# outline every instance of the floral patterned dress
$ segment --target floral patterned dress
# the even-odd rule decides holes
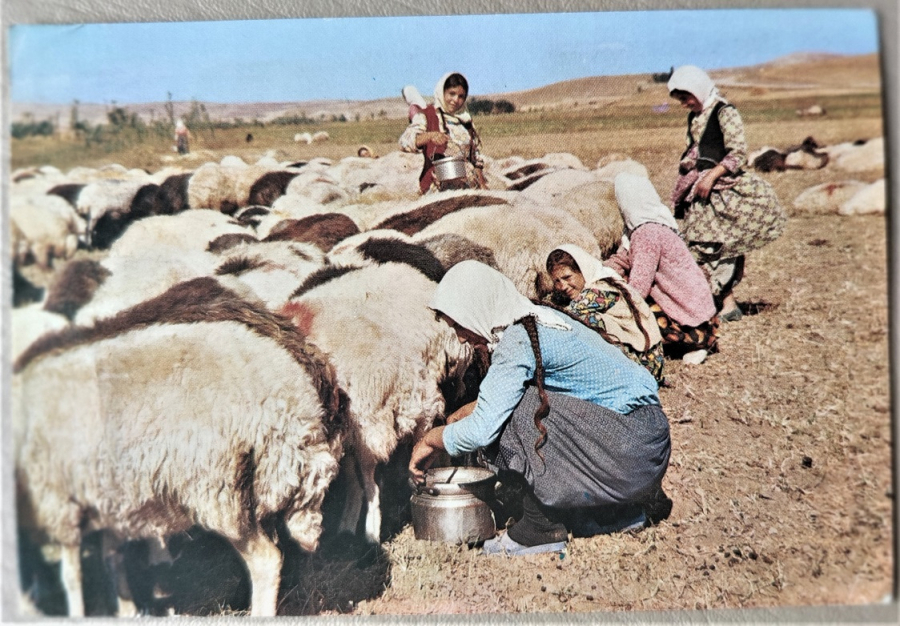
[[[708,200],[703,200],[696,196],[696,185],[702,174],[698,167],[699,143],[716,107],[710,105],[691,121],[687,139],[687,149],[679,165],[679,177],[671,200],[677,216],[683,213],[684,219],[682,230],[689,247],[700,264],[742,256],[775,240],[782,234],[786,220],[786,215],[771,185],[757,176],[743,170],[747,159],[747,149],[741,117],[733,106],[727,105],[718,109],[718,120],[724,141],[726,154],[719,163],[728,171],[716,181]]]
[[[543,303],[554,307],[599,333],[608,342],[621,349],[624,354],[633,361],[646,368],[658,382],[662,382],[664,377],[663,370],[664,363],[663,346],[661,340],[642,353],[627,343],[618,340],[607,332],[604,316],[615,307],[628,307],[620,292],[612,287],[605,287],[599,282],[584,288],[576,299],[563,306],[558,305],[553,301],[552,294],[544,298]]]

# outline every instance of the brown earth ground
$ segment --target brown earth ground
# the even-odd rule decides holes
[[[512,559],[483,557],[477,549],[418,541],[402,516],[379,549],[350,557],[334,545],[312,558],[288,556],[280,610],[283,614],[370,615],[485,613],[539,613],[877,604],[892,592],[894,568],[891,405],[889,391],[886,219],[882,216],[843,217],[835,214],[801,214],[791,210],[792,201],[802,190],[819,183],[849,179],[872,181],[885,175],[879,170],[850,175],[828,167],[823,170],[766,174],[791,216],[783,237],[748,256],[746,277],[735,292],[746,317],[721,327],[720,351],[698,367],[668,360],[665,371],[670,385],[659,392],[671,425],[673,450],[664,488],[675,504],[669,518],[643,532],[571,540],[564,556],[540,555]],[[590,166],[609,152],[622,152],[645,164],[663,197],[674,181],[674,165],[683,144],[683,111],[677,111],[653,128],[596,128],[511,136],[492,136],[489,123],[481,126],[486,153],[497,158],[515,153],[530,158],[556,151],[572,152]],[[826,144],[880,136],[883,132],[877,94],[864,89],[859,101],[876,102],[866,115],[768,121],[762,113],[771,94],[763,89],[729,94],[744,114],[750,146],[798,144],[807,134]],[[397,509],[404,512],[406,493],[393,495]],[[816,93],[806,92],[795,101],[816,102]],[[665,102],[664,92],[645,97]],[[321,152],[338,146],[310,146]]]

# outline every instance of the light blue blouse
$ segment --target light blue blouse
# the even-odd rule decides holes
[[[608,343],[596,332],[573,320],[567,319],[572,327],[570,331],[537,325],[539,340],[545,373],[545,388],[549,391],[561,392],[596,404],[625,415],[640,406],[659,405],[657,382],[647,370],[629,359],[616,347]],[[449,455],[456,456],[485,446],[496,440],[503,426],[523,396],[527,383],[533,379],[536,363],[526,329],[518,323],[507,328],[493,352],[490,367],[480,387],[476,408],[470,416],[445,427],[443,434],[444,445]]]

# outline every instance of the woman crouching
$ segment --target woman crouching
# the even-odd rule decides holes
[[[644,504],[658,497],[670,454],[669,425],[659,403],[656,380],[650,374],[593,331],[550,308],[536,305],[517,292],[512,282],[494,269],[475,261],[464,261],[452,267],[441,281],[429,306],[455,331],[461,342],[484,347],[493,355],[473,409],[462,409],[448,418],[448,424],[431,429],[413,448],[409,469],[416,482],[424,481],[424,473],[441,449],[454,457],[481,449],[488,466],[495,471],[514,471],[529,485],[524,493],[522,518],[503,535],[484,543],[485,553],[517,555],[563,550],[570,530],[582,536],[645,526]]]

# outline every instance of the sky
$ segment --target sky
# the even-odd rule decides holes
[[[170,93],[174,101],[231,102],[296,102],[325,99],[366,100],[397,96],[403,86],[410,83],[429,96],[436,81],[447,71],[459,71],[468,77],[471,95],[508,93],[581,77],[669,71],[671,65],[694,64],[709,70],[757,64],[797,52],[860,54],[878,52],[877,16],[869,9],[744,9],[359,18],[330,18],[240,21],[11,26],[8,38],[10,99],[20,103],[137,103],[165,101]]]

